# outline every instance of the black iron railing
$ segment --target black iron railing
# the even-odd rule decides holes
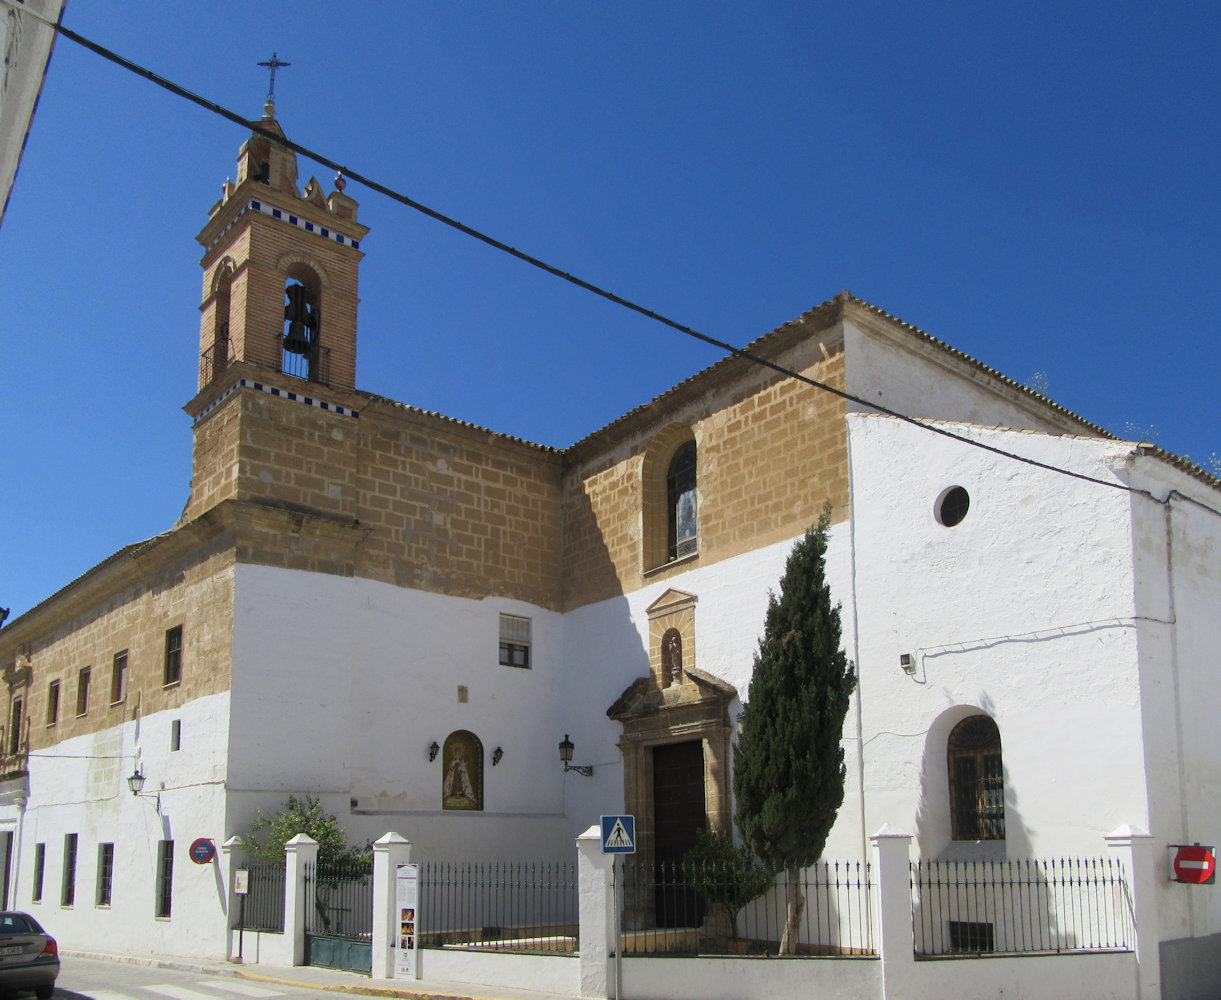
[[[784,870],[738,864],[653,862],[637,856],[627,858],[623,875],[623,949],[625,954],[646,955],[715,954],[778,955],[787,922],[789,888]],[[796,887],[803,901],[788,955],[801,956],[873,956],[874,949],[872,934],[870,868],[863,862],[826,862],[799,869]]]
[[[371,861],[342,865],[306,864],[304,880],[305,904],[305,931],[309,934],[350,938],[356,940],[371,940],[373,924],[373,865]]]
[[[573,862],[474,863],[454,862],[426,862],[420,866],[421,903],[420,946],[572,954],[578,947],[577,875]]]
[[[1021,859],[997,861],[915,861],[911,866],[915,951],[918,955],[1048,953],[1090,950],[1133,950],[1135,938],[1130,905],[1122,865],[1114,858],[1086,859]]]
[[[258,862],[247,865],[248,879],[244,913],[238,913],[245,929],[276,932],[283,932],[285,923],[285,866],[283,861],[275,862]]]

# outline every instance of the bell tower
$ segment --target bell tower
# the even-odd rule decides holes
[[[313,176],[299,192],[296,154],[285,145],[270,96],[261,119],[238,153],[236,181],[227,180],[198,238],[204,249],[197,396],[184,408],[195,420],[192,486],[183,521],[227,499],[261,498],[335,512],[347,490],[332,480],[319,496],[295,484],[287,469],[309,449],[302,441],[347,441],[360,405],[355,389],[358,268],[363,255],[359,246],[369,230],[357,221],[357,202],[343,193],[345,182],[340,175],[328,194]],[[279,400],[301,405],[279,407]],[[337,468],[333,476],[348,478]]]
[[[342,192],[346,182],[337,176],[335,190],[326,195],[316,178],[309,179],[303,195],[297,189],[297,158],[289,148],[258,131],[239,150],[236,183],[226,180],[220,200],[210,210],[210,219],[196,239],[205,247],[199,378],[200,391],[221,377],[231,363],[241,361],[323,386],[349,390],[355,388],[357,281],[361,241],[369,230],[357,222],[357,203]],[[269,101],[259,125],[265,132],[284,137]]]

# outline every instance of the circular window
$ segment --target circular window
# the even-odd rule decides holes
[[[970,499],[968,492],[962,486],[953,486],[942,492],[935,505],[935,516],[937,521],[944,526],[951,527],[958,525],[965,517],[969,509]]]

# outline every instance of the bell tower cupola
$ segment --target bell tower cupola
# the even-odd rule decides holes
[[[344,194],[345,180],[338,175],[329,194],[313,176],[299,191],[296,154],[286,145],[270,94],[262,117],[238,153],[236,181],[227,180],[198,239],[205,249],[201,263],[204,272],[198,390],[221,389],[230,368],[241,362],[286,379],[290,386],[302,381],[340,391],[355,389],[357,283],[362,241],[368,230],[357,222],[357,202]]]

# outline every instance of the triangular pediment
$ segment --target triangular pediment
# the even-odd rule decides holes
[[[651,619],[683,609],[694,606],[698,599],[696,595],[669,587],[651,604],[646,609],[646,614]]]

